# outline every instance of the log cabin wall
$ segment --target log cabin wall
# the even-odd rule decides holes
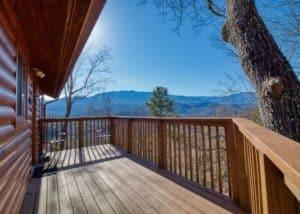
[[[31,147],[33,139],[35,141],[39,139],[33,137],[39,133],[32,134],[32,125],[36,128],[36,123],[31,120],[37,121],[38,117],[33,118],[36,114],[35,109],[40,107],[35,106],[34,97],[35,99],[33,88],[34,84],[34,80],[30,73],[30,68],[25,61],[26,57],[18,44],[18,39],[14,30],[13,19],[10,17],[8,9],[0,3],[0,89],[0,199],[0,213],[17,213],[20,207],[31,176],[32,150],[36,147]],[[23,99],[22,106],[24,112],[17,116],[17,89],[18,55],[22,56],[22,65],[24,70],[23,93]],[[36,88],[36,95],[39,96],[38,89]]]
[[[77,59],[104,5],[105,0],[73,1],[63,1],[59,0],[43,1],[0,0],[0,7],[0,199],[0,213],[17,213],[19,209],[31,175],[31,164],[37,164],[40,150],[38,122],[42,113],[40,97],[42,93],[52,96],[58,96],[63,86]],[[42,72],[42,76],[37,76],[38,72]]]

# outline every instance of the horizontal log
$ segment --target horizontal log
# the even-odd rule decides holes
[[[4,191],[2,190],[8,185],[2,184],[6,182],[8,183],[6,184],[10,184],[11,181],[12,183],[12,179],[16,174],[20,174],[20,173],[26,164],[30,165],[31,161],[31,154],[30,147],[27,147],[15,160],[7,170],[6,172],[2,174],[0,178],[1,180],[0,191]],[[11,169],[13,170],[10,170]],[[9,173],[10,172],[12,173]]]
[[[9,53],[11,56],[15,57],[16,55],[16,50],[14,45],[10,40],[4,31],[4,29],[2,28],[0,28],[0,43],[2,43],[2,44]]]
[[[0,126],[7,125],[14,123],[16,119],[16,114],[14,108],[10,107],[2,106],[0,106]]]
[[[9,181],[11,177],[16,174],[15,172],[19,169],[21,168],[25,161],[23,161],[27,159],[25,158],[30,158],[30,150],[28,150],[28,152],[23,153],[18,159],[4,174],[0,176],[0,191],[6,186],[8,181]]]
[[[29,176],[30,176],[30,161],[26,161],[24,165],[24,167],[20,168],[20,170],[15,174],[18,175],[14,178],[16,179],[12,179],[12,183],[9,185],[7,186],[10,187],[6,190],[5,194],[2,194],[3,196],[0,201],[0,213],[1,211],[5,213],[11,209],[12,205],[11,203],[12,203],[18,199],[19,197],[23,198],[23,195],[20,194],[20,190],[24,188],[27,188]]]
[[[15,59],[11,56],[9,54],[5,49],[0,46],[0,63],[3,67],[7,68],[10,72],[15,73],[16,71],[16,63]]]
[[[15,77],[2,66],[0,64],[0,84],[5,87],[11,90],[12,91],[16,91],[16,81]]]
[[[19,160],[23,160],[22,161],[17,168],[13,166],[14,170],[9,171],[11,172],[6,176],[3,176],[3,179],[0,179],[4,182],[2,183],[1,184],[0,195],[3,194],[7,193],[10,188],[14,188],[12,185],[16,180],[22,173],[22,171],[26,170],[25,167],[27,167],[31,165],[31,160],[30,151],[29,147],[26,152],[26,156],[24,156]]]
[[[15,128],[13,125],[8,125],[4,126],[0,126],[0,145],[1,145],[6,142],[6,140],[12,136],[14,134]]]
[[[30,138],[31,134],[31,130],[29,129],[26,130],[20,134],[19,134],[13,139],[2,147],[0,149],[0,161],[2,160],[13,151],[17,149],[17,147],[23,144],[26,139]]]
[[[1,9],[0,18],[0,24],[3,30],[5,31],[6,35],[14,45],[16,40],[17,34],[16,36],[15,30],[11,24],[9,17],[5,11],[5,10],[2,4],[1,6],[1,4],[5,1],[1,1],[0,8]]]
[[[27,177],[24,183],[25,183],[21,189],[18,195],[18,200],[17,198],[16,204],[12,203],[12,207],[11,209],[7,209],[10,210],[11,212],[12,213],[18,213],[20,211],[23,201],[24,198],[27,191],[27,188],[30,182],[30,177],[27,176]]]
[[[16,105],[16,97],[15,93],[12,92],[12,91],[5,89],[2,87],[0,87],[0,106],[12,106],[12,107]]]
[[[13,163],[15,163],[18,158],[22,153],[26,152],[29,147],[30,149],[30,139],[27,139],[18,149],[14,151],[10,154],[4,159],[0,162],[0,174],[4,174]]]
[[[1,181],[0,188],[0,195],[3,194],[8,191],[9,188],[13,188],[11,185],[20,175],[26,166],[30,166],[31,158],[30,153],[30,149],[28,148],[26,152],[23,153],[20,157],[8,170],[1,178],[0,176]]]

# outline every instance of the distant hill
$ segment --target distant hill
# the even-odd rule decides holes
[[[171,97],[175,102],[176,113],[181,116],[210,116],[218,114],[226,115],[230,115],[237,111],[241,111],[253,107],[256,103],[256,98],[254,93],[239,93],[226,96],[183,96],[171,95]],[[148,110],[145,105],[146,101],[151,97],[152,92],[122,91],[114,91],[103,94],[97,94],[78,101],[74,105],[72,112],[72,116],[78,116],[90,114],[104,114],[103,97],[104,96],[109,98],[111,105],[111,113],[114,115],[130,115],[143,116],[148,115]],[[56,102],[52,103],[47,106],[47,115],[51,117],[58,117],[64,115],[65,102],[63,98]]]

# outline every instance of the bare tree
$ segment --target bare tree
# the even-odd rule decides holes
[[[111,58],[110,52],[107,48],[103,48],[94,54],[82,54],[77,63],[72,73],[66,83],[64,88],[65,104],[66,106],[65,117],[69,117],[71,113],[73,105],[76,101],[83,99],[99,90],[101,88],[101,84],[105,81],[105,74],[109,72],[107,63]]]
[[[239,75],[235,73],[225,73],[225,78],[218,83],[219,87],[214,91],[218,94],[222,96],[231,96],[231,112],[232,112],[231,116],[245,117],[259,124],[262,124],[262,122],[258,106],[257,105],[257,98],[254,94],[254,89],[249,79],[244,75]],[[237,107],[240,101],[236,99],[234,95],[239,93],[243,93],[243,98],[249,107],[241,109]],[[219,109],[215,109],[218,111],[215,116],[225,116]]]
[[[238,56],[245,73],[251,81],[255,89],[259,102],[260,110],[264,125],[273,130],[300,142],[300,83],[295,72],[268,30],[258,11],[254,0],[229,0],[225,1],[203,0],[153,0],[155,6],[161,10],[163,15],[171,17],[175,24],[175,29],[179,30],[186,17],[190,17],[194,27],[198,29],[212,22],[214,17],[218,17],[222,21],[226,21],[221,30],[222,39],[233,46]],[[141,0],[144,5],[148,0]]]
[[[100,110],[97,108],[96,107],[94,103],[92,103],[88,105],[87,108],[87,114],[90,115],[94,115],[92,116],[99,115],[100,115]]]
[[[112,107],[111,109],[112,102],[112,98],[111,93],[107,92],[107,88],[110,83],[110,79],[108,78],[102,81],[104,82],[101,83],[101,87],[99,95],[100,95],[99,97],[100,99],[98,101],[91,103],[86,107],[87,111],[86,111],[88,115],[101,115],[110,116],[112,112]]]
[[[283,49],[292,65],[293,65],[299,77],[300,75],[300,0],[281,0],[273,1],[269,0],[265,5],[265,7],[270,9],[272,12],[271,14],[266,16],[268,23],[272,28],[276,35],[276,37],[280,44],[281,49]]]

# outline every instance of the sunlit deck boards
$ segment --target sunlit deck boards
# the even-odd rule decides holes
[[[65,169],[73,167],[80,166],[84,164],[88,164],[105,160],[113,158],[119,157],[124,154],[123,153],[122,151],[118,149],[114,146],[110,144],[105,144],[101,145],[93,145],[95,146],[82,147],[81,152],[79,152],[79,148],[75,148],[71,149],[52,152],[49,152],[45,154],[50,158],[50,161],[45,164],[44,165],[44,170],[46,171],[48,170]]]
[[[190,191],[168,179],[152,170],[145,167],[136,162],[132,159],[124,156],[116,155],[114,156],[106,156],[107,158],[93,164],[85,164],[68,169],[63,170],[59,170],[55,173],[50,174],[39,179],[34,179],[25,199],[20,213],[54,213],[156,213],[229,213],[229,211],[199,195]],[[102,146],[115,152],[115,154],[122,154],[122,152],[112,146],[104,145],[98,147],[103,150]]]

